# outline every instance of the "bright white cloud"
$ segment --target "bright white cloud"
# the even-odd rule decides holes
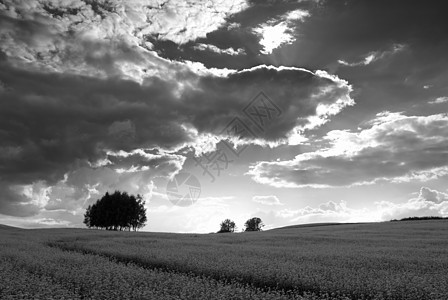
[[[299,21],[303,22],[305,18],[310,16],[309,11],[299,10],[295,10],[284,15],[279,18],[279,20],[274,19],[267,22],[252,30],[261,37],[260,43],[263,47],[262,54],[270,54],[275,49],[279,47],[284,44],[289,44],[295,41],[294,28],[296,22]]]
[[[377,117],[365,125],[370,127],[354,132],[338,130],[329,132],[324,139],[330,144],[327,148],[313,152],[300,154],[292,160],[275,162],[260,162],[253,166],[248,173],[257,182],[278,187],[321,187],[369,184],[382,180],[400,182],[413,180],[426,181],[448,175],[448,114],[442,114],[426,116],[406,116],[400,113],[390,113],[386,112],[377,115]]]
[[[291,33],[286,32],[289,28],[285,21],[275,25],[267,25],[254,29],[255,32],[262,36],[260,43],[264,48],[261,52],[263,54],[270,54],[273,50],[277,48],[283,44],[288,44],[293,42],[294,38]]]
[[[225,77],[229,75],[230,74],[237,72],[237,70],[225,68],[220,69],[216,68],[209,68],[205,67],[203,63],[190,61],[186,61],[178,64],[180,67],[187,66],[189,70],[190,70],[201,76],[208,76]],[[189,84],[188,82],[185,84]],[[192,87],[191,84],[190,87]]]

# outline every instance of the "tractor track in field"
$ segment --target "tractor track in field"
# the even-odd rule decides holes
[[[233,277],[228,275],[220,275],[218,276],[210,272],[201,273],[190,270],[185,270],[180,267],[170,267],[163,263],[150,263],[146,261],[142,261],[137,258],[132,258],[120,257],[109,254],[94,251],[71,246],[65,245],[57,241],[47,242],[46,245],[53,248],[56,248],[62,251],[73,252],[79,253],[85,255],[94,255],[109,259],[111,262],[120,263],[127,265],[136,266],[148,270],[155,270],[170,273],[174,273],[186,275],[192,277],[214,280],[226,285],[237,284],[251,288],[257,289],[264,292],[277,292],[289,296],[294,300],[294,295],[304,297],[311,297],[316,300],[320,299],[331,300],[349,300],[360,299],[358,295],[338,295],[334,297],[329,297],[330,292],[323,291],[310,286],[302,287],[287,285],[280,286],[277,284],[269,284],[257,282],[240,276]],[[365,300],[369,300],[372,298],[361,298]]]

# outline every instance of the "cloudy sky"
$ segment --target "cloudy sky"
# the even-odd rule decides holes
[[[448,23],[442,0],[425,3],[420,1],[314,0],[291,1],[199,0],[180,1],[168,0],[41,0],[37,1],[1,0],[0,5],[0,223],[29,228],[58,226],[81,227],[85,208],[108,191],[120,190],[145,196],[148,213],[147,231],[200,232],[217,231],[221,220],[231,217],[240,229],[246,219],[260,216],[267,228],[311,222],[381,221],[411,216],[448,216],[448,39],[446,33]],[[178,183],[179,194],[193,196],[194,203],[177,203],[170,190],[167,197],[167,183]],[[197,182],[190,187],[184,178],[196,178]]]

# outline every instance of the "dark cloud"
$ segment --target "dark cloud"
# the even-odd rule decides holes
[[[4,182],[0,180],[0,189],[1,193],[0,204],[0,213],[6,215],[14,216],[19,217],[23,217],[34,216],[40,211],[40,207],[34,203],[30,203],[30,199],[23,195],[22,190],[18,187],[11,186],[9,182]]]
[[[442,28],[446,27],[447,22],[443,12],[439,7],[442,1],[436,1],[431,5],[422,5],[418,2],[400,1],[389,2],[385,1],[350,0],[341,2],[325,1],[310,12],[312,17],[301,25],[300,30],[303,35],[297,42],[283,51],[285,58],[301,65],[309,65],[322,66],[331,64],[339,59],[354,60],[366,53],[382,49],[393,43],[410,44],[423,48],[423,44],[430,42],[429,47],[433,46],[444,37]]]
[[[175,94],[176,86],[171,83],[154,77],[148,79],[141,85],[131,81],[116,79],[97,79],[89,77],[55,74],[39,74],[4,66],[0,72],[0,80],[10,88],[2,93],[1,125],[3,145],[17,148],[16,159],[9,157],[6,164],[16,166],[5,169],[8,174],[18,171],[17,165],[26,166],[27,172],[32,178],[34,170],[39,170],[51,176],[48,171],[59,164],[65,165],[77,158],[94,160],[100,157],[102,149],[127,150],[156,147],[171,148],[191,140],[181,125],[186,122],[193,125],[201,132],[218,133],[231,118],[239,114],[246,103],[262,89],[283,109],[282,120],[266,135],[267,139],[275,139],[284,136],[299,123],[298,118],[305,119],[316,114],[316,104],[332,104],[339,98],[348,96],[349,88],[344,84],[335,80],[318,76],[307,71],[292,69],[281,70],[261,68],[233,74],[224,78],[210,76],[200,78],[196,89],[185,90],[179,99]],[[314,94],[318,94],[323,88],[335,91],[315,101]],[[293,89],[285,88],[293,85]]]
[[[0,72],[0,80],[9,88],[2,95],[0,118],[2,145],[18,150],[3,159],[2,166],[3,172],[12,178],[28,183],[37,177],[51,181],[60,178],[65,169],[77,160],[94,160],[100,158],[104,149],[130,149],[155,146],[171,147],[188,140],[175,122],[178,111],[173,113],[173,117],[162,121],[173,102],[172,86],[156,78],[149,80],[147,85],[141,86],[135,82],[115,79],[105,80],[79,76],[70,76],[58,74],[41,74],[5,67]],[[111,130],[116,122],[125,122],[131,118],[134,126],[138,129],[134,134],[123,139],[122,133]],[[162,108],[157,103],[166,102],[166,107]],[[150,116],[159,116],[156,120]],[[53,170],[59,171],[54,175]]]
[[[339,59],[351,61],[359,60],[365,54],[374,51],[386,51],[393,43],[410,45],[415,52],[414,63],[397,69],[389,69],[388,72],[404,71],[415,66],[440,69],[436,61],[443,60],[446,65],[446,59],[441,55],[427,55],[429,51],[446,51],[448,46],[444,40],[445,35],[443,29],[448,25],[441,5],[443,1],[437,1],[431,5],[422,5],[418,2],[398,1],[391,3],[384,1],[358,1],[350,0],[337,2],[329,1],[252,1],[247,9],[228,17],[226,26],[222,26],[202,37],[182,45],[149,37],[155,48],[162,56],[170,59],[199,61],[208,67],[230,67],[236,69],[246,68],[265,63],[276,65],[300,66],[312,69],[323,69],[332,70]],[[260,55],[261,47],[257,36],[252,30],[266,21],[277,19],[281,16],[297,9],[308,10],[311,16],[304,22],[299,22],[293,31],[297,39],[295,43],[275,49],[271,55]],[[231,48],[245,50],[246,55],[236,56],[217,55],[216,53],[205,53],[193,49],[196,43],[210,44],[222,49]],[[350,70],[341,70],[341,76],[349,79]],[[433,65],[424,67],[424,62]]]
[[[7,56],[6,53],[0,50],[0,63],[7,60]]]
[[[275,141],[286,137],[296,126],[303,127],[310,125],[309,117],[319,115],[317,109],[318,105],[339,105],[338,112],[344,107],[352,104],[350,97],[350,85],[337,78],[325,77],[325,75],[317,74],[301,69],[289,68],[281,69],[261,67],[232,74],[226,78],[204,77],[200,82],[201,93],[194,93],[185,101],[193,107],[200,107],[205,113],[196,113],[191,122],[201,131],[209,131],[210,124],[214,124],[211,128],[221,129],[230,121],[233,116],[242,116],[242,110],[260,91],[264,91],[269,98],[281,109],[281,117],[277,118],[271,123],[266,125],[262,128],[264,132],[260,133],[262,138],[271,141]],[[221,113],[216,110],[218,107],[227,108]],[[322,119],[327,118],[321,114]],[[317,127],[316,124],[310,127]],[[215,113],[207,113],[213,111]]]
[[[49,185],[56,184],[68,172],[84,165],[88,162],[93,164],[106,158],[107,151],[113,151],[155,148],[170,149],[195,143],[196,136],[192,136],[184,125],[193,126],[199,134],[206,133],[219,134],[234,116],[242,115],[242,109],[262,88],[282,110],[282,117],[268,127],[262,139],[274,141],[286,136],[294,127],[308,125],[308,117],[317,116],[317,105],[334,105],[339,99],[337,111],[318,116],[323,120],[350,104],[350,87],[340,79],[297,69],[279,69],[263,67],[232,74],[227,77],[206,76],[201,78],[190,72],[179,72],[180,82],[196,82],[193,88],[186,87],[179,93],[177,82],[165,81],[156,77],[146,78],[142,84],[117,78],[101,79],[84,76],[32,72],[15,68],[4,63],[0,73],[0,80],[8,88],[1,91],[0,114],[0,135],[3,153],[0,157],[1,180],[13,184],[31,184],[40,179]],[[135,164],[129,157],[126,163],[112,161],[126,169]],[[136,167],[145,167],[141,162],[135,162]]]
[[[311,16],[299,28],[301,34],[295,43],[273,51],[274,63],[289,65],[300,65],[311,69],[320,68],[328,70],[348,80],[353,85],[357,104],[334,119],[332,123],[322,128],[322,132],[334,128],[354,128],[365,119],[369,119],[382,110],[414,112],[411,106],[418,105],[427,99],[443,96],[448,93],[446,85],[448,58],[444,53],[448,52],[448,43],[442,29],[448,26],[447,20],[444,14],[442,1],[436,1],[429,5],[423,5],[419,2],[399,1],[390,2],[386,1],[326,1],[310,12]],[[361,61],[372,52],[383,53],[391,50],[395,45],[402,45],[405,49],[394,54],[385,56],[365,66],[349,67],[338,64],[338,60],[353,62]],[[425,84],[432,87],[424,90]]]

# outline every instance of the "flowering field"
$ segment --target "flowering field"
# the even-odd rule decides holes
[[[448,222],[444,220],[327,226],[281,229],[255,233],[197,235],[183,234],[111,232],[92,230],[66,229],[25,230],[0,227],[0,299],[448,299]]]

